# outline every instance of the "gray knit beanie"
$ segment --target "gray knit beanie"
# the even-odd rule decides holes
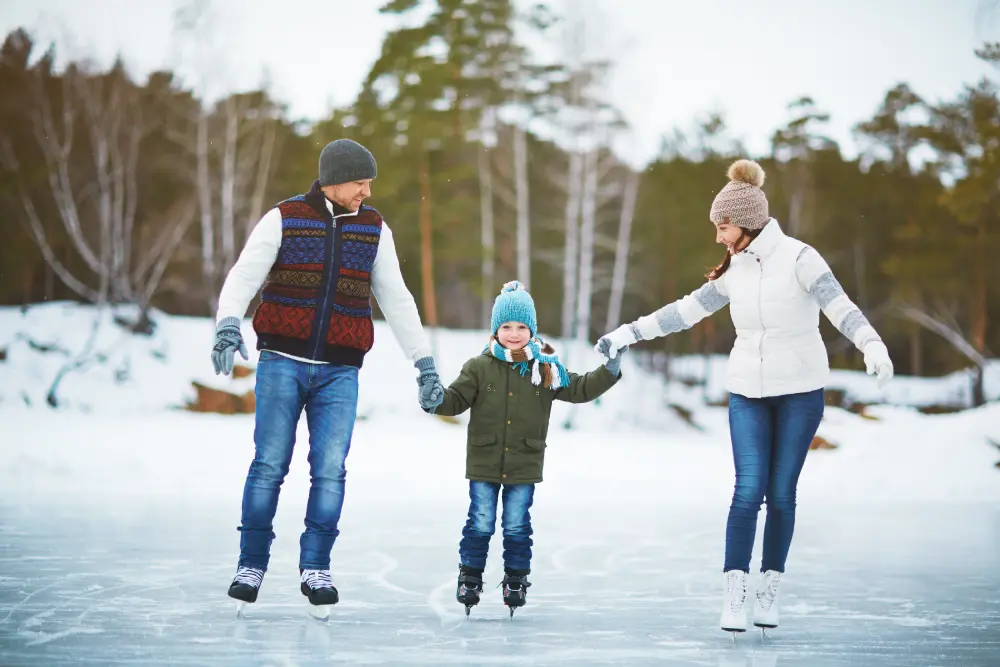
[[[742,159],[733,163],[729,168],[727,174],[730,181],[719,193],[713,202],[710,212],[710,221],[717,225],[724,223],[731,224],[749,230],[758,230],[763,228],[769,219],[768,204],[766,197],[761,188],[765,178],[764,170],[758,163],[747,159]]]
[[[353,181],[376,178],[377,172],[376,162],[372,154],[364,146],[350,139],[337,139],[327,144],[322,151],[319,160],[319,182],[320,186],[336,185]]]

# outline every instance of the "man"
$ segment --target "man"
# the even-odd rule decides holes
[[[311,484],[300,546],[300,587],[319,616],[339,599],[330,574],[330,557],[343,505],[347,457],[356,416],[359,370],[374,341],[370,296],[373,292],[397,341],[418,370],[419,401],[425,409],[440,405],[444,393],[415,303],[402,278],[391,232],[376,209],[362,204],[371,194],[371,183],[377,173],[375,158],[367,149],[352,140],[338,138],[323,149],[319,159],[319,177],[308,193],[287,199],[268,211],[251,233],[240,256],[226,278],[219,299],[216,336],[212,356],[216,373],[231,373],[236,351],[248,359],[240,327],[249,303],[260,289],[262,301],[252,317],[260,358],[256,376],[255,452],[243,493],[239,564],[228,595],[244,603],[255,602],[268,562],[279,489],[288,471],[300,415],[305,409],[309,431]]]

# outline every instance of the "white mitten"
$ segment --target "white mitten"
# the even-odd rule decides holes
[[[885,387],[888,382],[893,378],[893,365],[886,347],[881,341],[872,341],[867,344],[863,351],[867,374],[877,376],[877,382],[880,389]]]
[[[613,331],[600,338],[594,349],[599,353],[610,359],[614,359],[622,348],[626,348],[638,342],[638,340],[633,333],[630,325],[624,324]]]

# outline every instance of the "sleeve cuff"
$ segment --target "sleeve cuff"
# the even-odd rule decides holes
[[[221,329],[221,328],[230,326],[239,329],[241,328],[241,319],[230,315],[229,317],[225,317],[220,320],[217,325],[217,330]]]
[[[414,362],[414,366],[421,372],[434,371],[435,367],[433,358],[429,356],[425,356],[420,358]]]

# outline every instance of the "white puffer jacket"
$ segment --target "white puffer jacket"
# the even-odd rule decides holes
[[[825,387],[830,374],[827,352],[819,331],[819,310],[823,310],[832,323],[862,351],[867,344],[881,339],[857,307],[847,296],[821,256],[807,244],[785,235],[776,220],[772,219],[746,249],[733,257],[729,269],[721,278],[707,283],[691,294],[629,325],[636,340],[644,340],[686,329],[729,303],[737,337],[727,365],[727,390],[752,398],[807,392]]]

